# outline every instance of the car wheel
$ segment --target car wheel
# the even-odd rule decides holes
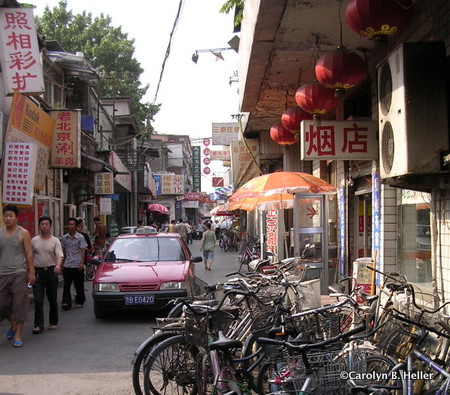
[[[96,319],[100,319],[105,318],[107,314],[106,313],[104,309],[100,307],[99,303],[94,301],[94,314]]]

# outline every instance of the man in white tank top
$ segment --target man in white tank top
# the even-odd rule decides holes
[[[27,230],[18,225],[18,210],[16,206],[5,206],[3,209],[3,218],[5,226],[0,229],[0,319],[5,318],[9,320],[11,325],[6,335],[9,341],[13,339],[13,347],[23,347],[23,342],[22,338],[24,323],[27,317],[29,303],[28,292],[28,284],[34,284],[36,279],[30,233]]]

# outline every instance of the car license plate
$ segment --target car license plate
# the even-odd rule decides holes
[[[154,295],[131,295],[129,296],[125,296],[125,304],[128,305],[147,305],[154,304]]]

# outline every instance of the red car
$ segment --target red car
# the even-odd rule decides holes
[[[171,299],[186,296],[186,278],[195,274],[195,262],[202,262],[202,257],[192,257],[188,248],[178,234],[154,233],[146,234],[124,234],[119,236],[114,240],[100,263],[93,281],[93,292],[94,310],[96,318],[102,318],[109,312],[117,310],[134,310],[138,309],[157,310],[165,306]]]

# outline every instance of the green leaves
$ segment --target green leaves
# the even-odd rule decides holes
[[[135,116],[142,131],[152,128],[148,121],[158,112],[160,104],[140,103],[148,89],[148,85],[141,86],[140,76],[144,71],[134,55],[134,39],[129,39],[127,33],[122,32],[121,27],[111,26],[111,18],[103,13],[94,18],[90,12],[83,11],[79,14],[73,14],[67,7],[67,1],[63,0],[52,9],[46,7],[42,17],[36,17],[37,32],[49,40],[57,40],[64,50],[69,53],[83,52],[86,59],[93,67],[101,70],[105,77],[116,77],[102,80],[100,96],[108,97],[122,97],[126,96],[131,98],[132,111]]]

